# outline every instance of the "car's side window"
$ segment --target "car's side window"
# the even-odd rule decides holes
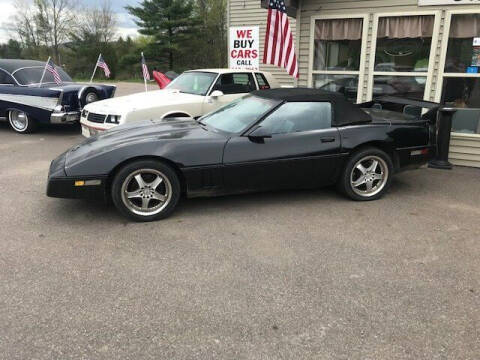
[[[264,75],[261,73],[255,73],[256,78],[259,86],[259,89],[262,90],[270,89],[270,86]]]
[[[276,111],[268,116],[260,125],[269,130],[272,135],[279,134],[283,134],[310,131],[330,128],[332,121],[332,105],[328,102],[288,102],[279,107]]]
[[[226,74],[222,74],[218,79],[213,89],[221,91],[226,95],[231,94],[248,93],[252,91],[256,90],[256,86],[253,77],[251,73],[228,73]]]
[[[6,73],[2,70],[0,70],[0,85],[14,85],[14,82],[10,75]]]

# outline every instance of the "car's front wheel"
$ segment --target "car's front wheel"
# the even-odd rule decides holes
[[[380,149],[374,148],[365,148],[352,155],[348,161],[339,181],[339,188],[342,192],[353,200],[362,201],[376,200],[383,196],[388,189],[390,185],[393,172],[393,164],[389,155]]]
[[[176,173],[171,167],[161,162],[152,160],[139,160],[126,165],[118,171],[113,180],[111,190],[112,199],[117,209],[124,215],[136,221],[145,222],[162,219],[170,215],[175,208],[179,200],[181,192],[180,182]]]
[[[27,113],[19,110],[10,110],[8,114],[9,123],[11,127],[15,132],[24,134],[33,132],[36,128],[36,123],[29,117]]]

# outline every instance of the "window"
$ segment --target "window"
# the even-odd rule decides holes
[[[452,12],[447,15],[447,24],[446,33],[448,36],[448,43],[445,55],[445,59],[442,88],[440,101],[448,106],[460,108],[453,116],[452,123],[452,132],[466,134],[476,134],[480,137],[480,12],[475,13],[457,12]]]
[[[14,82],[10,75],[1,70],[0,71],[0,85],[14,85]]]
[[[362,100],[359,91],[359,84],[361,75],[362,61],[362,54],[364,50],[363,38],[364,26],[366,19],[363,17],[354,17],[352,18],[322,18],[316,19],[313,25],[314,27],[313,52],[312,57],[313,58],[311,83],[313,87],[341,93],[350,101],[355,102]]]
[[[283,105],[272,114],[267,117],[260,125],[270,130],[272,135],[275,134],[282,134],[308,131],[324,129],[331,127],[332,111],[331,103],[325,102],[291,102]]]
[[[221,91],[226,95],[230,94],[247,93],[256,90],[256,86],[253,77],[251,73],[229,73],[225,74],[222,74],[217,81],[213,89]]]
[[[280,103],[278,100],[267,99],[255,96],[247,95],[228,104],[200,118],[200,122],[221,131],[231,133],[240,133],[244,131]]]
[[[270,86],[265,77],[262,73],[255,73],[256,78],[259,86],[259,89],[262,90],[270,89]]]
[[[43,83],[55,83],[55,81],[52,74],[48,71],[44,73],[44,67],[30,67],[17,70],[12,74],[18,82],[18,83],[22,85],[26,85],[39,84],[43,74]],[[61,80],[65,83],[74,81],[70,77],[64,70],[57,66],[57,70],[60,76]]]
[[[446,59],[445,68],[445,73],[466,73],[470,71],[470,73],[477,73],[480,66],[480,13],[478,14],[456,14],[452,15],[451,19]]]
[[[167,89],[174,89],[178,90],[183,93],[205,96],[218,74],[217,73],[203,72],[195,71],[190,72],[185,72],[176,78],[166,86]]]
[[[421,15],[379,16],[377,21],[376,44],[373,62],[373,71],[371,85],[371,97],[374,98],[381,95],[390,95],[406,97],[421,100],[425,99],[429,80],[430,63],[436,15]]]

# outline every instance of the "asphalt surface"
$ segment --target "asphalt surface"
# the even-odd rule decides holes
[[[16,135],[4,124],[0,124],[0,321],[0,359],[370,359],[480,359],[480,169],[456,167],[452,172],[426,169],[398,174],[387,197],[375,202],[357,203],[345,199],[331,189],[269,193],[183,201],[173,216],[161,222],[142,224],[128,222],[111,207],[100,203],[46,198],[45,194],[46,178],[50,160],[81,140],[78,127],[50,127],[32,135]],[[140,84],[129,84],[119,90],[119,94],[141,88]]]

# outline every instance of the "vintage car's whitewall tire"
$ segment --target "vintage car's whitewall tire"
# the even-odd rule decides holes
[[[29,117],[27,113],[19,110],[10,110],[8,113],[8,117],[9,123],[11,127],[15,132],[24,134],[33,132],[36,128],[36,123]]]
[[[348,161],[339,180],[338,186],[339,190],[350,198],[357,201],[369,201],[381,198],[386,192],[390,185],[394,170],[393,163],[389,155],[380,149],[372,147],[368,147],[355,152]]]
[[[181,192],[180,182],[176,173],[171,167],[161,162],[153,160],[139,160],[128,164],[118,171],[113,180],[111,190],[111,194],[113,202],[118,210],[124,215],[136,221],[143,222],[158,220],[162,219],[170,215],[175,208],[180,198]]]

